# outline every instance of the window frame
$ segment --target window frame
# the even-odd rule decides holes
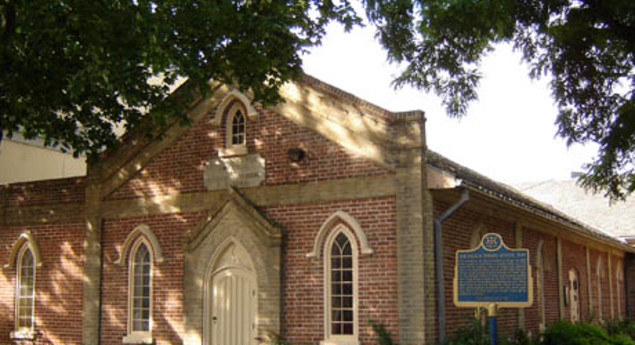
[[[234,100],[229,106],[225,116],[226,117],[225,126],[225,148],[219,152],[221,156],[233,156],[244,155],[248,153],[247,145],[248,139],[248,122],[249,118],[247,114],[247,110],[244,104],[238,100]],[[238,144],[233,144],[233,126],[235,117],[238,112],[240,112],[243,119],[243,142]]]
[[[358,303],[359,293],[358,289],[359,281],[359,253],[356,238],[351,230],[345,226],[339,223],[331,232],[325,241],[324,248],[324,333],[325,339],[319,343],[325,345],[359,345],[359,301]],[[331,249],[340,233],[346,236],[351,247],[352,257],[353,289],[353,335],[336,335],[332,334],[331,323],[331,315],[332,311],[331,298],[332,293],[331,288],[332,279],[331,276]]]
[[[14,331],[9,335],[13,339],[35,339],[35,310],[36,288],[37,267],[36,256],[33,249],[28,242],[27,242],[22,245],[17,254],[16,259],[16,272],[15,295],[14,304],[15,302],[14,315]],[[31,302],[31,323],[30,327],[20,327],[19,322],[20,303],[21,295],[22,275],[23,259],[27,251],[29,252],[32,258],[32,274],[33,280],[31,290],[32,295]]]
[[[154,340],[152,336],[153,328],[153,304],[154,290],[153,286],[154,276],[154,270],[155,266],[153,248],[150,242],[145,237],[140,236],[133,244],[130,248],[128,264],[128,284],[127,327],[127,333],[123,339],[123,343],[128,344],[146,344],[153,343]],[[149,255],[150,270],[149,293],[149,326],[147,331],[138,331],[134,330],[134,288],[135,290],[134,272],[136,255],[139,249],[143,244]]]

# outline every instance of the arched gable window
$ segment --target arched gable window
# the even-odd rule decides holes
[[[358,342],[357,289],[358,284],[357,267],[358,250],[353,233],[340,223],[327,238],[324,248],[325,272],[325,344],[354,344]]]
[[[166,259],[162,256],[162,249],[156,237],[147,225],[140,225],[131,232],[123,245],[122,253],[116,263],[121,265],[125,262],[126,254],[128,259],[128,300],[127,333],[123,340],[125,344],[153,343],[152,333],[153,323],[153,272],[155,262],[162,262]]]
[[[231,116],[231,146],[242,146],[246,145],[246,124],[245,117],[242,109],[236,109]]]
[[[14,338],[33,338],[34,322],[35,284],[36,270],[36,265],[33,253],[29,245],[25,243],[18,253],[16,265],[17,271],[16,284],[15,307],[16,319]]]
[[[248,153],[247,145],[250,139],[248,135],[249,122],[257,120],[258,114],[248,97],[234,89],[225,96],[217,108],[216,113],[211,122],[212,125],[219,126],[224,120],[225,142],[225,147],[219,150],[219,156],[231,156],[244,155]]]

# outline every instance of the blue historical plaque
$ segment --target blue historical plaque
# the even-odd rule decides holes
[[[509,249],[504,243],[500,234],[490,233],[484,235],[479,246],[470,250],[457,250],[456,255],[456,261],[454,281],[454,304],[460,307],[475,307],[495,304],[499,307],[529,307],[533,301],[533,288],[528,249]]]

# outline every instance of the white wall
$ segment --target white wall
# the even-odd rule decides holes
[[[84,157],[76,159],[71,156],[73,155],[63,153],[57,150],[43,147],[36,142],[31,143],[18,139],[8,139],[5,137],[0,144],[0,184],[38,180],[60,178],[78,176],[82,176],[86,174],[86,166]]]

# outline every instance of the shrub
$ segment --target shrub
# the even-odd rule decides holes
[[[545,330],[541,344],[544,345],[635,345],[635,343],[629,336],[621,334],[611,335],[603,328],[599,326],[585,323],[572,323],[564,321],[559,321]]]
[[[629,320],[614,320],[610,321],[606,321],[603,325],[609,335],[624,335],[628,336],[632,339],[635,339],[635,323]]]
[[[369,322],[372,328],[378,337],[379,344],[382,345],[398,345],[393,342],[391,335],[391,333],[386,330],[385,326],[381,323],[377,323],[372,320],[369,321]]]
[[[486,329],[481,323],[481,320],[475,318],[470,320],[468,324],[459,328],[455,336],[451,338],[444,343],[447,345],[489,345],[490,343],[489,333]]]

